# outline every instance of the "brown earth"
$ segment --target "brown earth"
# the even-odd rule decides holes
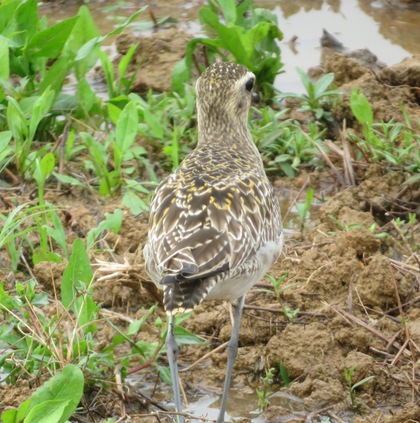
[[[331,196],[318,210],[316,219],[301,232],[295,232],[287,239],[283,254],[269,273],[275,278],[286,278],[276,293],[266,280],[252,289],[248,296],[240,336],[240,347],[232,384],[233,390],[253,394],[265,370],[283,363],[292,382],[289,387],[280,387],[281,380],[277,373],[270,391],[277,391],[262,418],[268,422],[312,421],[396,423],[420,421],[420,291],[419,256],[412,249],[420,244],[419,217],[420,183],[405,183],[409,176],[402,170],[397,172],[385,163],[381,165],[355,165],[356,186],[340,187],[334,174],[327,170],[299,176],[295,181],[277,178],[273,182],[281,198],[287,196],[293,203],[302,184],[308,178],[320,202],[325,191]],[[95,301],[102,303],[102,316],[113,316],[118,327],[125,329],[131,319],[139,319],[161,297],[143,271],[142,249],[147,235],[147,215],[134,217],[124,209],[124,224],[119,234],[108,233],[102,241],[102,248],[109,247],[113,254],[91,252],[91,261],[104,260],[109,262],[97,271],[94,292]],[[373,73],[361,64],[355,72],[354,58],[341,53],[335,53],[324,64],[326,71],[335,71],[345,90],[357,85],[368,97],[378,118],[402,117],[398,103],[405,104],[410,115],[418,118],[420,66],[417,58],[408,59],[398,65]],[[180,358],[181,368],[191,365],[202,356],[229,339],[231,328],[226,305],[212,302],[200,305],[185,323],[185,327],[206,340],[206,345],[182,347]],[[118,199],[108,203],[75,191],[67,191],[65,196],[50,189],[48,201],[66,209],[65,219],[69,246],[76,237],[83,238],[91,227],[96,226],[105,213],[121,207]],[[187,394],[214,392],[220,393],[226,367],[226,350],[219,350],[181,375]],[[153,404],[133,395],[127,395],[125,403],[116,393],[94,397],[85,399],[93,402],[102,415],[130,418],[132,422],[157,421],[148,413],[156,410]],[[60,285],[64,264],[41,263],[31,269],[41,288],[52,294]],[[18,406],[35,386],[24,380],[13,387],[0,386],[0,403],[2,407]],[[154,322],[157,317],[165,318],[161,303],[133,341],[158,342],[160,331]],[[157,374],[153,366],[138,372],[135,391],[154,383]],[[110,343],[115,333],[108,325],[102,324],[97,334],[98,350]],[[369,376],[373,378],[357,387],[353,405],[350,400],[350,388],[343,374],[353,367],[352,386]],[[277,396],[283,394],[300,401],[299,410],[275,404]],[[407,219],[409,211],[417,214],[415,225],[396,227],[391,220],[395,218]],[[163,402],[170,391],[160,381],[154,399]],[[346,96],[339,112],[339,118],[350,117]],[[8,200],[24,203],[29,197],[10,194]],[[108,276],[116,270],[111,263],[126,263],[119,274]],[[26,279],[24,273],[11,278],[5,275],[11,290],[13,279]],[[335,162],[338,172],[344,173],[342,163],[336,157]],[[117,353],[121,357],[129,350],[124,345]],[[23,187],[20,194],[28,193],[28,188]],[[88,421],[80,414],[77,421]],[[154,86],[145,77],[144,84]],[[251,421],[248,417],[234,421]],[[7,257],[3,254],[2,260],[7,264]],[[163,357],[158,363],[166,364]],[[165,52],[172,48],[163,46]]]

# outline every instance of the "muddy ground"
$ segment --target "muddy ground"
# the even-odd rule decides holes
[[[282,387],[278,372],[270,389],[274,394],[260,421],[273,422],[311,421],[396,423],[420,421],[420,295],[419,256],[414,246],[420,244],[419,217],[420,185],[407,181],[409,174],[386,163],[374,164],[352,160],[344,165],[342,141],[336,141],[337,150],[329,155],[333,166],[324,164],[318,169],[303,173],[293,180],[275,176],[272,180],[279,197],[288,199],[288,206],[304,199],[306,187],[312,187],[321,206],[301,230],[290,231],[281,258],[268,273],[275,278],[285,278],[277,293],[266,279],[249,291],[240,336],[240,347],[232,384],[233,397],[239,393],[247,394],[256,409],[255,387],[261,386],[261,378],[265,370],[283,363],[292,382],[288,387]],[[96,274],[94,298],[103,305],[102,316],[113,316],[113,322],[123,329],[127,327],[129,319],[141,317],[150,306],[158,302],[159,307],[135,340],[157,341],[160,333],[154,323],[157,316],[164,316],[159,293],[154,289],[143,270],[142,250],[147,236],[147,214],[134,217],[124,209],[124,222],[120,234],[107,233],[101,244],[112,248],[114,253],[91,253],[92,264],[98,259],[113,263],[126,263],[123,273],[107,278],[100,277],[113,272],[105,265]],[[412,58],[388,69],[372,68],[356,56],[341,52],[326,51],[320,72],[335,71],[338,85],[348,92],[353,85],[361,88],[372,104],[377,119],[403,119],[399,104],[404,104],[416,123],[420,110],[420,59]],[[231,328],[227,304],[213,302],[200,305],[184,326],[207,341],[203,346],[182,347],[180,358],[181,368],[193,367],[181,373],[184,387],[190,400],[203,393],[220,394],[226,366],[226,350],[221,348],[200,362],[195,361],[229,340]],[[131,387],[124,401],[115,393],[86,396],[85,405],[95,409],[95,418],[113,416],[134,422],[157,421],[151,414],[159,411],[156,402],[168,410],[167,398],[171,391],[157,377],[155,367],[149,367],[136,373],[136,388]],[[88,192],[75,189],[58,192],[52,183],[48,191],[48,201],[67,210],[65,218],[69,246],[76,237],[82,237],[103,218],[105,213],[121,207],[117,198],[109,202],[95,198]],[[59,287],[65,264],[41,263],[31,269],[41,289],[53,294],[53,286]],[[33,386],[29,381],[22,380],[12,387],[0,387],[1,405],[16,406],[29,396]],[[25,185],[14,191],[3,192],[2,196],[23,203],[30,201],[31,187]],[[351,383],[355,384],[369,376],[375,377],[357,388],[354,405],[350,402],[349,387],[344,376],[345,370],[354,367]],[[346,93],[343,103],[334,112],[339,125],[345,117],[348,126],[358,130],[351,117]],[[107,345],[116,333],[104,324],[97,333],[98,349]],[[166,34],[143,45],[153,50],[158,46],[167,52],[173,48],[166,43],[174,36]],[[396,227],[391,220],[398,218],[407,220],[409,212],[418,214],[415,226]],[[3,275],[12,290],[14,279],[28,279],[24,269],[20,276]],[[155,86],[149,82],[150,75],[143,74],[139,87]],[[149,396],[156,382],[152,403],[138,395],[138,390]],[[350,185],[346,176],[350,166],[356,184]],[[228,406],[229,413],[237,415],[234,399]],[[74,421],[91,421],[80,412]],[[238,422],[251,421],[239,413]],[[287,317],[285,310],[296,311],[296,315]],[[128,351],[123,347],[117,354],[122,356]],[[304,122],[309,117],[295,113]],[[7,258],[3,250],[1,259],[7,264]],[[168,76],[171,69],[162,64]],[[162,73],[155,81],[162,82]],[[158,362],[166,364],[164,356]],[[140,363],[133,361],[133,369]],[[286,228],[290,214],[285,220]]]

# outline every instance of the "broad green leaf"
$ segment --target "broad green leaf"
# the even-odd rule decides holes
[[[28,129],[26,119],[19,105],[15,99],[11,97],[7,97],[8,101],[7,114],[7,121],[9,128],[12,132],[15,143],[20,144],[27,137],[28,133]],[[16,149],[20,148],[17,144]],[[17,151],[18,155],[21,151]]]
[[[0,35],[0,79],[8,80],[9,78],[10,65],[9,62],[9,46],[8,42],[6,38]]]
[[[170,370],[168,367],[163,366],[156,364],[156,367],[158,371],[160,377],[167,385],[171,385],[172,384],[172,380]]]
[[[41,159],[40,164],[40,168],[43,175],[46,180],[51,174],[54,168],[55,164],[55,159],[53,154],[52,153],[48,153]]]
[[[102,64],[102,68],[104,73],[108,89],[108,95],[111,99],[115,97],[115,90],[114,92],[115,84],[115,77],[114,66],[110,59],[108,55],[106,54],[101,50],[100,49],[98,53]]]
[[[93,275],[88,255],[84,245],[80,239],[76,239],[73,244],[70,260],[63,274],[61,290],[63,307],[70,308],[74,311],[80,326],[84,326],[92,321],[97,310],[97,308],[93,301],[89,290],[91,286]],[[85,331],[93,330],[93,327],[84,327]]]
[[[2,34],[9,37],[7,38],[13,39],[14,45],[20,47],[24,47],[36,32],[39,23],[38,12],[38,7],[37,0],[26,0],[18,2],[18,7],[14,10],[13,19],[10,19]]]
[[[105,213],[105,219],[99,223],[97,227],[90,230],[87,235],[87,245],[89,250],[92,247],[95,241],[102,232],[106,230],[112,230],[114,233],[118,233],[122,225],[122,221],[123,213],[121,209],[117,209],[112,213]]]
[[[28,415],[24,420],[24,423],[62,423],[66,422],[67,418],[64,418],[66,408],[70,405],[70,400],[48,400],[32,408]]]
[[[221,9],[226,23],[227,24],[231,23],[234,24],[236,23],[237,15],[237,10],[236,1],[234,0],[217,0],[217,2]]]
[[[116,145],[120,151],[122,156],[130,148],[134,141],[138,131],[138,114],[137,109],[133,101],[130,101],[124,108],[120,115],[116,126],[116,130],[115,134],[116,138]],[[115,163],[115,167],[118,169],[122,163]]]
[[[5,32],[5,28],[15,19],[14,17],[14,13],[18,6],[20,2],[20,0],[11,0],[7,2],[2,2],[0,5],[0,33],[4,33]]]
[[[63,174],[59,174],[55,172],[53,172],[54,177],[58,180],[65,184],[68,184],[73,186],[77,186],[83,188],[87,188],[86,185],[81,182],[77,179],[68,175]]]
[[[84,76],[78,83],[77,93],[77,97],[79,101],[80,105],[85,113],[89,113],[94,105],[97,99],[96,94],[92,89],[91,85],[88,82]]]
[[[149,210],[148,206],[145,201],[140,198],[140,197],[130,190],[129,190],[125,192],[121,202],[124,206],[128,207],[133,215],[137,215],[145,211]]]
[[[76,16],[60,22],[53,26],[35,34],[31,40],[27,47],[27,53],[32,57],[39,57],[56,58],[61,52],[66,42],[72,31],[75,24],[80,17]]]
[[[98,48],[94,49],[85,59],[75,63],[74,61],[79,51],[86,42],[99,36],[100,34],[93,18],[89,10],[86,5],[82,5],[79,10],[78,14],[79,18],[74,27],[72,33],[67,42],[63,50],[63,56],[66,57],[71,58],[71,62],[74,64],[74,72],[77,80],[84,78],[86,74],[95,64],[98,58]]]
[[[126,74],[128,66],[130,63],[133,56],[136,51],[138,44],[132,44],[127,52],[123,57],[118,64],[118,70],[120,79],[124,77]]]
[[[9,143],[12,137],[12,132],[10,131],[2,131],[4,132],[0,132],[0,162],[4,160],[5,158],[13,153],[13,151]]]
[[[324,75],[315,83],[315,87],[314,94],[315,98],[318,98],[326,94],[325,92],[329,86],[330,86],[334,79],[334,73],[330,73],[325,75]]]
[[[130,324],[127,331],[127,336],[131,336],[137,334],[140,330],[141,327],[145,322],[150,315],[155,311],[157,305],[153,305],[144,315],[141,319],[135,320],[132,322]]]
[[[48,87],[44,92],[36,101],[33,108],[32,113],[29,124],[29,128],[28,139],[30,143],[34,138],[36,130],[39,124],[42,119],[50,110],[52,106],[55,96],[55,92]]]
[[[69,419],[76,409],[79,403],[83,393],[84,383],[84,377],[82,372],[76,365],[69,364],[64,367],[62,371],[54,376],[32,394],[30,401],[30,412],[28,418],[33,409],[37,406],[41,406],[47,402],[52,401],[63,401],[64,408],[59,419],[53,421],[49,420],[45,420],[45,423],[64,423]],[[48,407],[44,407],[44,413],[48,416]],[[34,423],[38,421],[30,419],[29,422]],[[50,403],[53,409],[55,409],[54,403]]]
[[[39,93],[41,94],[45,92],[48,88],[53,91],[57,93],[61,91],[66,77],[73,64],[68,57],[60,56],[51,66],[47,71],[44,76],[39,86]]]
[[[364,126],[371,127],[373,120],[373,114],[371,106],[365,95],[356,89],[352,89],[350,96],[350,106],[353,113],[357,120]]]

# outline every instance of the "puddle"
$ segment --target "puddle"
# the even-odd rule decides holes
[[[296,66],[306,70],[311,67],[318,65],[321,53],[320,38],[324,28],[340,40],[346,49],[351,50],[367,48],[377,55],[379,59],[388,65],[392,65],[413,54],[420,54],[420,6],[414,7],[395,6],[385,1],[360,0],[332,1],[293,0],[271,1],[260,0],[255,2],[257,6],[271,9],[277,15],[280,29],[284,32],[284,40],[281,44],[284,73],[278,76],[275,84],[278,89],[289,92],[302,92],[302,86],[296,72]],[[203,34],[198,21],[198,12],[203,2],[198,0],[187,2],[177,0],[169,1],[156,0],[150,8],[156,18],[171,17],[174,22],[165,24],[175,26],[195,35]],[[143,2],[94,2],[85,5],[91,10],[100,32],[104,34],[112,30],[115,26],[144,5]],[[51,23],[76,15],[80,4],[59,4],[49,3],[42,6],[41,14],[46,16]],[[147,35],[152,30],[144,25],[144,20],[150,20],[150,12],[146,11],[134,25],[134,30]],[[289,42],[293,37],[297,37],[296,42]]]

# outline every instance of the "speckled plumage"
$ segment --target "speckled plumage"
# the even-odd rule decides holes
[[[149,236],[144,252],[147,270],[154,282],[164,290],[164,305],[169,314],[191,310],[205,298],[223,298],[231,300],[241,297],[255,283],[259,280],[278,257],[282,246],[282,229],[278,202],[264,171],[261,158],[248,130],[247,119],[255,77],[244,66],[228,63],[217,63],[206,70],[197,82],[198,142],[196,150],[186,157],[177,170],[161,182],[155,193],[150,206]]]

